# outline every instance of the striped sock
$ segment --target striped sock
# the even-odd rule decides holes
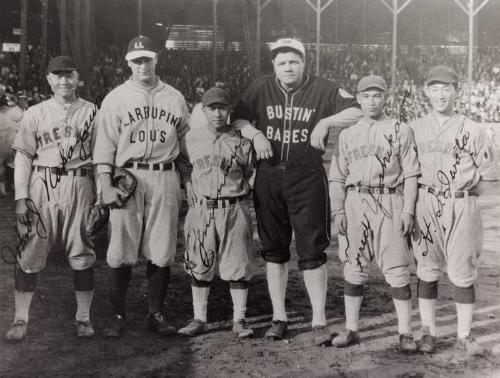
[[[356,285],[345,281],[344,288],[344,300],[345,304],[346,324],[346,329],[357,332],[359,328],[359,313],[363,298],[363,285]]]

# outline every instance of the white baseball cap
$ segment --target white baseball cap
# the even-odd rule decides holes
[[[282,38],[284,39],[279,39],[274,43],[271,46],[271,53],[273,53],[279,50],[284,49],[290,49],[295,51],[299,53],[304,59],[305,55],[305,49],[303,44],[299,41],[295,39],[291,38]]]
[[[157,53],[156,51],[156,47],[153,41],[149,38],[141,35],[134,38],[129,42],[128,47],[127,53],[125,59],[129,61],[141,57],[146,57],[151,58],[155,57]]]

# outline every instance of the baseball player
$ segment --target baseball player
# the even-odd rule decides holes
[[[263,244],[263,257],[266,263],[268,286],[273,308],[273,322],[265,337],[273,339],[283,339],[287,329],[287,316],[285,308],[285,298],[288,276],[288,262],[290,258],[290,245],[293,231],[295,235],[299,269],[303,270],[305,283],[313,309],[312,325],[313,331],[313,343],[317,345],[330,344],[331,337],[326,326],[325,306],[327,287],[326,255],[324,251],[329,244],[329,234],[330,220],[327,181],[322,162],[322,151],[311,146],[311,131],[322,124],[323,129],[344,123],[348,115],[357,119],[360,115],[355,99],[346,92],[338,88],[330,81],[309,75],[305,71],[305,50],[302,43],[294,39],[288,38],[279,40],[272,45],[271,52],[273,57],[274,75],[265,75],[252,83],[237,105],[234,113],[235,125],[242,130],[242,135],[252,140],[257,156],[260,160],[256,177],[254,198],[259,234]],[[256,129],[251,123],[256,122]]]
[[[95,257],[93,241],[88,239],[84,233],[89,208],[96,201],[92,167],[92,146],[94,139],[94,121],[97,109],[94,105],[76,96],[79,78],[74,61],[68,56],[59,56],[49,61],[47,79],[54,94],[53,98],[29,108],[24,115],[13,145],[15,152],[15,195],[19,242],[15,272],[15,316],[13,325],[6,335],[8,341],[21,341],[26,337],[29,309],[36,285],[37,275],[45,266],[48,254],[55,244],[59,236],[74,274],[74,285],[77,305],[76,323],[77,337],[92,337],[94,332],[89,316],[94,284],[93,264]]]
[[[450,280],[454,286],[454,298],[456,305],[458,323],[456,347],[470,355],[482,355],[486,351],[470,334],[473,316],[475,297],[474,285],[477,280],[477,261],[482,248],[482,227],[477,198],[474,188],[482,177],[488,174],[493,167],[492,148],[482,127],[464,116],[454,112],[454,101],[458,94],[458,75],[450,68],[443,66],[436,66],[429,71],[425,83],[425,92],[430,101],[433,111],[411,124],[415,137],[422,174],[418,179],[419,190],[416,205],[416,228],[412,239],[414,253],[417,263],[418,286],[417,290],[423,335],[419,348],[423,352],[433,353],[435,346],[436,329],[435,310],[438,291],[438,283],[443,271],[447,271]]]
[[[131,276],[131,269],[137,260],[139,251],[147,261],[147,273],[149,289],[149,305],[148,324],[151,329],[162,335],[170,335],[177,331],[168,323],[163,313],[163,304],[170,277],[170,265],[175,257],[177,232],[178,212],[181,200],[180,182],[176,167],[178,162],[182,177],[189,177],[189,163],[177,158],[187,130],[187,107],[183,96],[175,89],[162,81],[156,76],[157,54],[153,40],[144,36],[137,36],[130,41],[125,59],[132,72],[131,78],[110,92],[103,101],[98,122],[97,138],[94,153],[94,161],[102,191],[102,202],[113,208],[110,215],[111,235],[107,255],[107,261],[110,267],[110,294],[112,317],[103,332],[105,337],[119,337],[126,323],[125,312],[126,293]],[[112,186],[110,177],[114,167],[129,169],[137,177],[137,185],[134,195],[124,204],[121,198],[125,194],[118,188]]]
[[[222,279],[229,282],[234,311],[233,330],[240,338],[252,336],[253,330],[245,326],[245,316],[248,287],[248,282],[252,275],[252,220],[247,204],[243,201],[249,194],[253,186],[255,175],[253,151],[250,141],[241,137],[240,133],[227,124],[230,108],[230,94],[223,89],[213,87],[204,93],[202,100],[202,110],[208,123],[204,126],[191,128],[186,137],[186,144],[189,158],[193,168],[191,180],[186,185],[190,206],[185,223],[186,250],[185,255],[185,269],[191,275],[194,315],[194,319],[185,327],[179,330],[180,334],[194,336],[207,331],[207,306],[210,283],[218,266],[219,273]]]
[[[363,297],[363,285],[368,281],[370,264],[374,262],[380,267],[391,289],[398,320],[399,341],[401,350],[406,353],[412,353],[418,350],[411,331],[411,291],[409,283],[409,266],[411,257],[406,240],[412,229],[419,168],[412,131],[407,125],[386,116],[384,110],[386,83],[381,76],[369,75],[359,80],[357,98],[364,116],[350,128],[341,131],[332,159],[329,176],[331,204],[334,232],[339,237],[339,257],[344,263],[344,293],[346,320],[346,328],[332,340],[332,346],[345,347],[358,341],[359,313]]]

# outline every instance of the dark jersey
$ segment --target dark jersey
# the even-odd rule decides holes
[[[274,75],[265,75],[255,80],[246,91],[236,106],[231,119],[244,119],[256,123],[256,127],[270,140],[273,150],[273,157],[267,164],[274,165],[284,162],[306,166],[320,163],[323,152],[310,146],[310,134],[319,121],[352,106],[358,106],[354,98],[338,88],[331,81],[310,75],[305,75],[305,82],[298,88],[289,92],[283,89]]]

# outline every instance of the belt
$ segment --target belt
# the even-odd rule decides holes
[[[377,187],[357,186],[351,185],[347,187],[348,192],[349,191],[355,191],[360,193],[371,194],[395,194],[396,192],[396,188],[382,187]]]
[[[232,197],[234,198],[225,198],[213,199],[203,198],[199,200],[199,203],[209,209],[216,209],[229,207],[239,202],[241,198],[237,197]]]
[[[426,185],[420,184],[419,183],[419,188],[436,196],[445,196],[446,193],[449,193],[450,197],[459,198],[464,198],[470,196],[477,196],[478,194],[472,191],[448,191],[450,192],[441,191],[435,188]]]
[[[153,164],[134,162],[129,162],[124,165],[124,168],[130,168],[144,170],[161,171],[165,171],[173,169],[175,167],[173,163],[172,162],[166,163],[159,163]]]
[[[75,169],[65,169],[57,167],[34,166],[32,170],[39,172],[50,171],[48,172],[55,175],[64,176],[80,176],[82,177],[89,176],[91,171],[90,169],[81,168]]]
[[[271,168],[283,170],[298,170],[302,169],[306,170],[315,169],[322,166],[322,165],[321,161],[316,164],[313,162],[308,162],[307,164],[294,162],[290,161],[280,161],[280,162],[276,164],[266,163],[268,162],[261,164],[262,168]]]

